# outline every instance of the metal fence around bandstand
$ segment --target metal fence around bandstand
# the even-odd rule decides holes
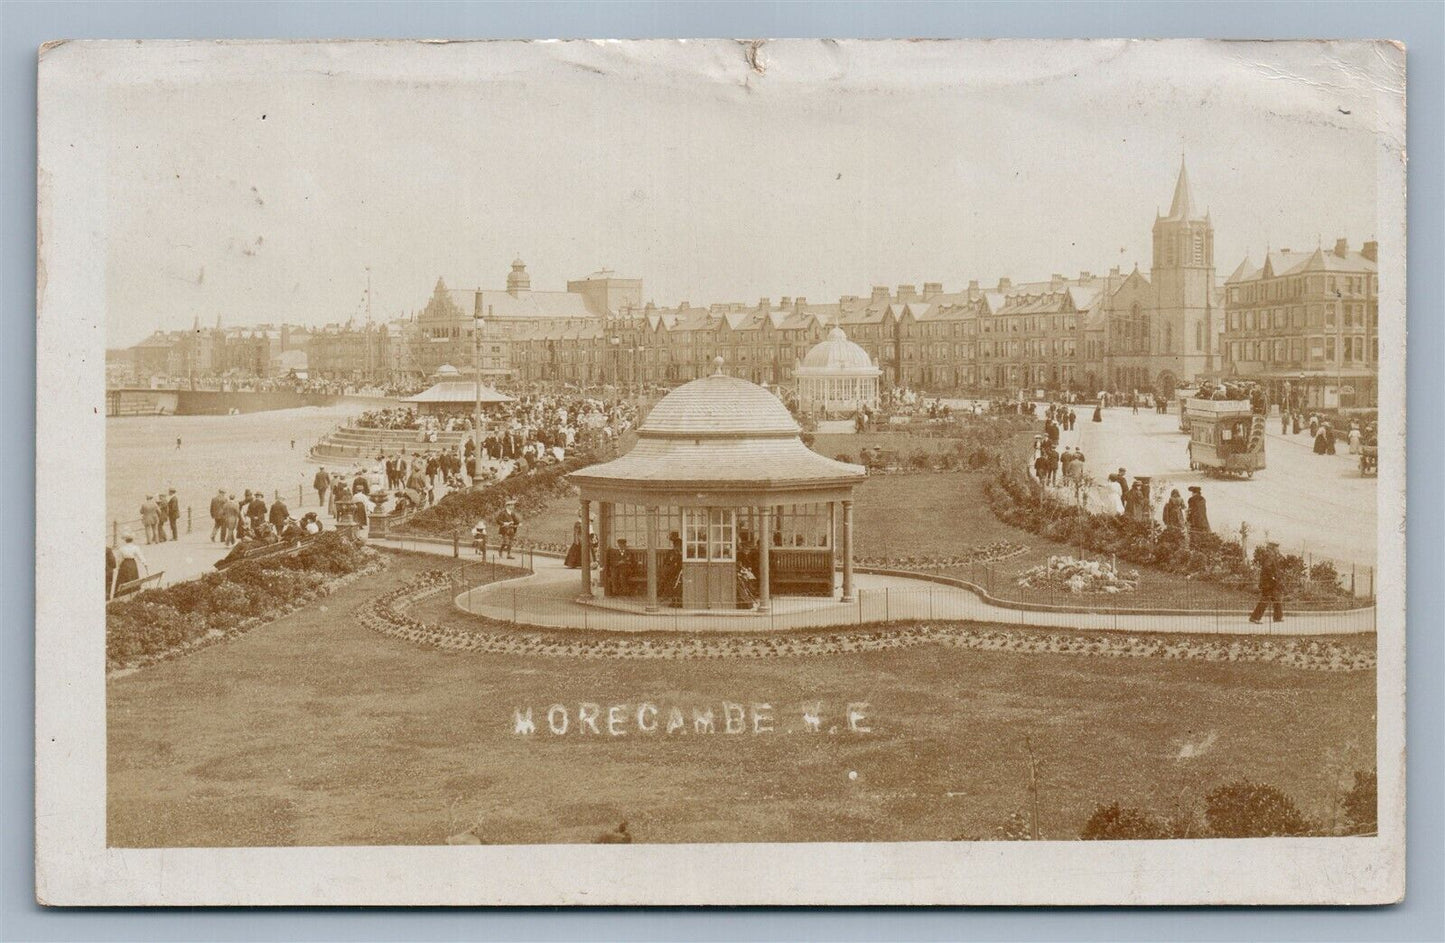
[[[1082,631],[1185,635],[1348,635],[1372,633],[1376,628],[1375,606],[1328,610],[1300,608],[1309,602],[1283,598],[1284,620],[1275,623],[1268,606],[1259,623],[1250,622],[1250,607],[1200,609],[1140,608],[1081,599],[1075,594],[1060,593],[1055,602],[1004,603],[963,587],[940,584],[926,587],[859,589],[848,603],[829,597],[773,597],[769,610],[760,612],[751,600],[732,607],[701,611],[680,609],[676,600],[663,598],[657,611],[645,611],[642,598],[603,599],[595,586],[595,599],[581,605],[570,591],[546,593],[504,583],[510,577],[531,571],[530,565],[508,569],[505,560],[464,564],[451,571],[451,595],[463,610],[520,629],[565,630],[636,633],[740,634],[887,626],[908,623],[934,624],[962,622],[985,625]]]

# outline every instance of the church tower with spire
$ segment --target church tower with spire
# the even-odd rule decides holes
[[[1207,211],[1199,216],[1183,157],[1168,215],[1156,215],[1153,231],[1153,256],[1150,276],[1156,298],[1150,349],[1152,372],[1157,385],[1165,372],[1172,372],[1176,381],[1188,381],[1199,374],[1216,368],[1215,350],[1223,313],[1215,303],[1215,272],[1212,222]]]

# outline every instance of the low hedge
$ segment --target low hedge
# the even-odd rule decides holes
[[[1180,808],[1167,817],[1145,809],[1121,806],[1118,802],[1097,806],[1080,832],[1080,840],[1139,840],[1181,838],[1235,838],[1366,835],[1375,833],[1377,818],[1376,771],[1354,771],[1354,787],[1344,796],[1345,822],[1328,823],[1307,816],[1289,795],[1273,785],[1239,779],[1215,787],[1202,797],[1202,805]]]
[[[1000,520],[1047,539],[1193,579],[1204,580],[1249,593],[1258,589],[1259,565],[1264,548],[1256,548],[1251,560],[1239,541],[1226,539],[1215,533],[1191,534],[1187,543],[1180,532],[1165,530],[1158,521],[1141,521],[1124,515],[1096,513],[1053,499],[1035,479],[1013,468],[1000,471],[985,487],[989,507]],[[1339,585],[1334,565],[1324,562],[1309,567],[1299,555],[1280,554],[1277,567],[1283,599],[1339,606],[1353,602],[1349,591]]]
[[[507,499],[516,500],[518,512],[524,519],[541,510],[554,499],[570,492],[571,486],[566,477],[570,473],[595,463],[596,459],[589,455],[570,456],[558,464],[545,466],[528,474],[514,475],[492,485],[477,489],[451,492],[434,505],[411,516],[391,533],[419,536],[448,537],[459,531],[468,531],[480,520],[492,520],[504,510]]]
[[[159,657],[208,637],[219,638],[259,622],[270,621],[299,604],[321,595],[333,580],[379,564],[379,555],[334,533],[323,534],[292,555],[246,562],[162,589],[149,590],[106,607],[106,651],[108,668],[118,667]]]

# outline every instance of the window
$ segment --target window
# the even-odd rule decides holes
[[[1336,339],[1332,336],[1325,338],[1325,360],[1332,363],[1336,361]]]
[[[736,547],[735,512],[731,509],[709,508],[683,508],[683,560],[696,562],[711,561],[731,561],[735,559]]]
[[[1332,303],[1324,305],[1324,323],[1326,327],[1334,327],[1336,322],[1336,305]]]
[[[683,560],[694,561],[707,561],[708,540],[707,509],[684,508],[683,517]]]

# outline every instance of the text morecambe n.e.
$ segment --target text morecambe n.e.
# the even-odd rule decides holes
[[[583,701],[574,706],[555,703],[541,710],[528,707],[513,708],[512,731],[517,736],[539,735],[620,737],[630,735],[677,736],[710,735],[762,735],[782,732],[871,734],[869,703],[853,702],[829,712],[819,703],[784,712],[765,702],[740,703],[724,701],[717,705],[694,706],[662,705],[646,701],[638,703],[605,704]]]

